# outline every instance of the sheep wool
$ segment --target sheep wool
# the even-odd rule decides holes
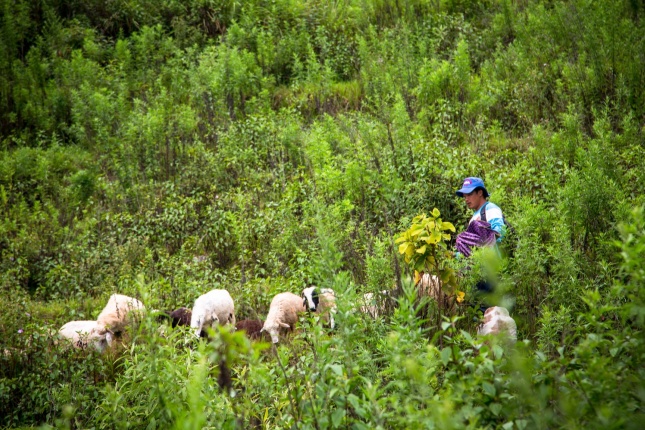
[[[214,289],[196,299],[192,311],[190,326],[194,329],[196,337],[199,337],[203,330],[216,324],[230,324],[235,325],[234,302],[228,291],[221,289]]]
[[[172,322],[172,327],[181,326],[189,326],[191,321],[192,314],[191,310],[183,307],[177,309],[170,313],[170,317]]]
[[[95,329],[97,326],[97,321],[71,321],[62,326],[58,332],[60,336],[70,341],[71,344],[76,348],[85,349],[90,345],[100,352],[103,352],[112,342],[112,335],[109,331],[103,334],[99,334]]]
[[[424,272],[420,279],[416,285],[419,297],[428,296],[435,300],[445,309],[452,309],[454,306],[456,301],[454,296],[449,296],[441,287],[441,283],[438,277]]]
[[[97,318],[97,326],[95,330],[101,335],[108,331],[112,333],[117,333],[123,331],[129,323],[133,321],[136,313],[145,311],[144,305],[137,299],[127,296],[119,294],[113,294],[104,308]]]
[[[254,320],[247,319],[236,322],[236,330],[241,330],[245,331],[246,335],[249,339],[256,340],[261,337],[261,333],[263,326],[263,321],[259,320]]]
[[[267,332],[271,337],[273,343],[278,343],[279,339],[279,334],[281,331],[292,330],[295,326],[298,320],[298,314],[307,311],[301,297],[295,294],[288,292],[276,294],[271,303],[269,311],[261,332]]]
[[[327,288],[322,289],[312,286],[304,289],[302,294],[304,307],[305,305],[309,311],[319,313],[325,321],[329,324],[332,329],[335,327],[335,322],[332,314],[336,312],[335,292],[331,289]]]
[[[514,319],[510,316],[508,311],[506,308],[495,306],[487,309],[484,315],[484,322],[478,329],[478,334],[483,336],[491,334],[495,335],[499,335],[501,334],[507,338],[511,343],[515,343],[517,339],[517,327]]]
[[[390,291],[386,290],[383,290],[379,293],[375,294],[371,292],[365,293],[362,298],[362,303],[360,307],[361,312],[369,315],[373,318],[377,318],[385,314],[386,310],[386,301],[391,295]]]

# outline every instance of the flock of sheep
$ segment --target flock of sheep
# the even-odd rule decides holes
[[[218,324],[234,326],[236,330],[244,330],[250,339],[259,339],[263,333],[268,334],[274,344],[279,342],[280,336],[294,329],[300,315],[308,311],[320,315],[321,319],[333,330],[335,326],[334,315],[336,311],[336,295],[332,289],[311,286],[304,289],[300,296],[289,292],[279,293],[273,297],[265,322],[247,319],[236,322],[234,302],[228,291],[221,289],[214,289],[196,299],[192,309],[180,308],[171,312],[163,312],[161,317],[169,319],[173,326],[190,326],[196,337],[205,337],[208,328]],[[137,314],[146,311],[144,306],[138,299],[114,293],[95,321],[70,321],[59,330],[60,336],[69,340],[74,347],[83,349],[90,346],[101,352],[110,347],[132,321],[136,320]],[[516,339],[516,325],[506,309],[501,307],[491,307],[484,313],[484,320],[478,331],[479,335],[496,334],[503,334],[514,343]],[[437,279],[425,274],[417,285],[419,293],[429,296],[438,301],[447,300]],[[384,306],[376,301],[373,293],[365,293],[360,311],[376,318],[385,311]],[[381,295],[388,296],[390,292],[384,291]]]
[[[234,302],[228,291],[220,289],[214,289],[196,299],[192,309],[180,308],[171,312],[162,312],[161,318],[170,320],[172,327],[181,326],[190,326],[196,337],[205,337],[208,328],[218,324],[235,326],[235,330],[244,330],[250,339],[259,339],[264,331],[270,336],[273,343],[278,343],[281,335],[293,330],[301,314],[308,311],[320,314],[322,318],[333,329],[335,325],[333,314],[336,310],[334,290],[311,286],[304,289],[301,296],[288,292],[277,294],[273,299],[265,321],[255,320],[244,320],[236,322]],[[89,346],[101,352],[110,347],[132,321],[136,320],[138,314],[146,311],[145,306],[137,299],[119,294],[113,294],[95,321],[72,321],[65,324],[58,332],[61,337],[68,340],[75,348],[84,349]]]

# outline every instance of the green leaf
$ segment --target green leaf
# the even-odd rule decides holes
[[[364,417],[366,412],[364,408],[360,405],[360,400],[357,396],[353,394],[349,394],[347,397],[348,402],[351,404],[355,411],[359,416]]]
[[[497,416],[498,416],[502,409],[502,405],[498,403],[493,403],[491,404],[490,404],[489,408],[494,415]]]
[[[424,254],[426,251],[427,246],[425,245],[423,245],[423,246],[417,249],[416,252],[420,254]]]
[[[446,347],[444,348],[443,348],[440,354],[443,364],[446,365],[449,363],[452,353],[451,349],[450,347]]]
[[[398,249],[400,254],[404,254],[406,251],[408,244],[409,243],[404,243],[400,245]]]
[[[484,392],[490,396],[490,397],[494,397],[496,394],[496,390],[494,385],[487,382],[483,382],[483,388]]]
[[[416,271],[420,272],[424,271],[425,267],[425,261],[424,259],[420,259],[415,263],[414,268]]]
[[[332,371],[337,375],[339,376],[343,376],[343,367],[337,364],[334,364],[329,366]]]
[[[345,415],[345,410],[343,409],[337,409],[332,413],[331,420],[332,418],[332,423],[334,427],[339,427]]]
[[[438,218],[440,215],[440,211],[436,208],[434,208],[432,212],[432,216],[435,218]]]

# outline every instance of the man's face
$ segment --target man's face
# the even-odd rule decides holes
[[[465,193],[463,194],[465,203],[469,209],[476,210],[480,207],[485,203],[485,199],[483,196],[483,190],[480,189],[467,194]]]

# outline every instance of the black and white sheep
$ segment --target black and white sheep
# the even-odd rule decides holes
[[[268,332],[273,343],[278,343],[279,339],[279,334],[288,330],[293,330],[298,320],[298,314],[306,311],[302,297],[289,292],[285,292],[276,295],[272,300],[269,311],[261,332]]]
[[[195,335],[199,337],[203,331],[207,328],[217,324],[230,324],[235,325],[234,302],[228,291],[221,289],[214,289],[196,299],[192,311],[190,326],[195,331]]]
[[[333,315],[336,311],[336,302],[334,290],[327,288],[320,288],[313,286],[306,288],[302,291],[303,305],[311,312],[315,312],[321,315],[324,320],[329,323],[332,330],[335,326]]]

